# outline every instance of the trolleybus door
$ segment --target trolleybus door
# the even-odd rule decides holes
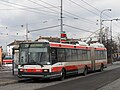
[[[91,63],[92,65],[91,64],[92,68],[93,72],[95,69],[95,51],[93,47],[91,50]]]

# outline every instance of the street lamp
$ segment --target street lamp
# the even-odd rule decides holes
[[[112,56],[113,52],[112,50],[113,48],[112,49],[113,42],[112,37],[113,39],[112,34],[112,23],[113,21],[117,21],[120,20],[120,19],[116,18],[118,19],[105,20],[102,20],[102,22],[106,21],[110,21],[111,22],[110,25],[110,32],[111,36],[110,34],[111,38],[111,40],[110,47],[111,45],[110,51],[111,63],[113,62]]]
[[[104,11],[111,11],[111,9],[105,9],[101,11],[100,16],[100,43],[102,43],[102,15]]]

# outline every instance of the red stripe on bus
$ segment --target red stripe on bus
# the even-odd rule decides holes
[[[70,45],[61,44],[61,47],[64,48],[74,48],[74,46]]]
[[[3,60],[3,63],[12,63],[13,60]]]
[[[65,69],[68,70],[73,70],[78,69],[76,65],[71,65],[73,66],[65,66]]]
[[[106,48],[95,48],[95,50],[106,50]]]
[[[42,72],[44,70],[40,69],[23,69],[23,72]]]
[[[61,44],[51,43],[50,42],[50,47],[61,47],[59,45]]]
[[[60,72],[61,71],[63,67],[61,66],[59,67],[52,67],[51,72]]]
[[[91,47],[81,46],[77,46],[64,44],[52,43],[50,43],[50,47],[54,47],[65,48],[75,48],[82,49],[91,50]]]
[[[86,65],[91,68],[92,67],[91,64],[82,64],[80,65],[76,65],[64,66],[57,67],[53,67],[51,71],[54,72],[59,72],[63,69],[61,68],[65,68],[67,70],[76,70],[81,68],[85,68],[85,65]]]
[[[74,46],[72,45],[60,44],[54,43],[50,43],[50,47],[54,47],[65,48],[74,48]]]

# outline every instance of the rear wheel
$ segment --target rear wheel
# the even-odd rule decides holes
[[[104,67],[103,63],[100,68],[101,73],[102,72],[104,68]]]
[[[87,67],[86,69],[85,67],[83,74],[85,77],[87,75],[88,71]]]

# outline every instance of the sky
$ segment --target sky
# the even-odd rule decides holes
[[[52,28],[35,31],[31,31],[34,30],[39,29],[56,26],[60,25],[60,12],[61,0],[0,0],[0,46],[2,46],[4,50],[6,49],[6,45],[7,45],[15,40],[25,40],[26,30],[26,26],[28,26],[28,32],[29,30],[28,38],[31,40],[35,40],[41,36],[46,36],[59,37],[60,35],[60,27],[61,26]],[[103,10],[107,9],[111,9],[111,11],[103,11],[101,19],[104,20],[108,20],[103,22],[103,27],[105,28],[110,27],[110,23],[111,24],[109,20],[115,19],[120,19],[120,10],[119,12],[120,4],[120,0],[63,0],[63,21],[64,27],[63,25],[63,30],[66,31],[68,38],[77,38],[75,39],[83,38],[83,39],[87,38],[92,35],[95,36],[99,36],[96,34],[94,34],[94,32],[98,33],[100,28],[100,14]],[[120,32],[119,30],[120,26],[120,21],[118,20],[119,21],[114,20],[112,23],[112,28],[113,38],[118,38],[116,37]]]

